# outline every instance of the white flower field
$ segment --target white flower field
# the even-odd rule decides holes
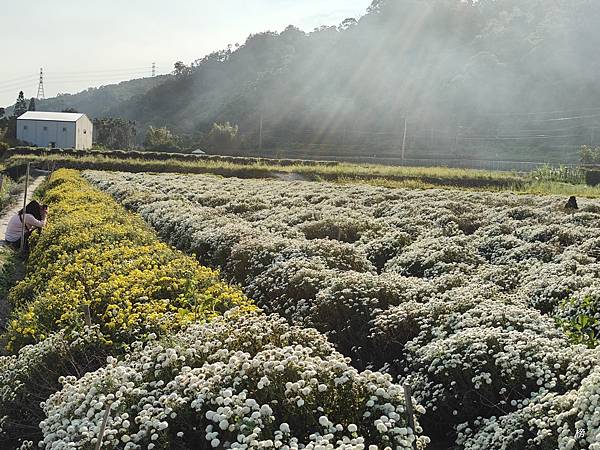
[[[69,383],[44,405],[48,419],[41,424],[46,436],[60,430],[65,409],[85,423],[90,400],[107,385],[102,379],[136,372],[139,382],[124,383],[117,400],[127,405],[155,403],[133,427],[124,411],[121,428],[144,434],[147,420],[155,429],[175,417],[204,414],[215,426],[201,435],[216,447],[225,440],[245,444],[271,436],[276,449],[299,446],[287,431],[303,416],[303,408],[323,408],[316,432],[301,444],[316,448],[359,446],[375,432],[383,446],[410,448],[414,443],[427,448],[491,449],[600,449],[600,352],[595,348],[600,329],[600,202],[580,199],[580,210],[567,211],[562,198],[451,190],[408,190],[297,181],[247,180],[200,175],[148,174],[86,172],[84,177],[139,214],[171,245],[195,255],[203,264],[220,269],[223,278],[241,286],[245,293],[273,318],[256,315],[227,330],[225,325],[197,326],[173,338],[171,349],[158,344],[134,350],[129,357]],[[282,423],[272,422],[273,413],[240,395],[239,385],[252,384],[285,398],[276,416],[286,418]],[[407,427],[403,401],[399,389],[404,382],[412,387],[424,436],[415,437]],[[290,371],[313,374],[310,379],[287,384],[275,374]],[[347,402],[347,418],[328,416],[334,402]],[[121,439],[135,439],[116,429],[108,431]],[[203,402],[188,402],[202,388]],[[62,431],[66,443],[78,440],[67,432]]]

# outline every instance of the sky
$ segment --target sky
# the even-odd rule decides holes
[[[0,12],[3,32],[3,62],[0,66],[0,105],[7,106],[15,102],[19,90],[23,90],[27,98],[36,97],[40,68],[44,68],[44,85],[46,98],[62,93],[75,93],[87,88],[151,75],[152,62],[156,62],[158,74],[170,72],[174,62],[179,60],[189,63],[215,50],[224,48],[229,44],[243,43],[249,34],[264,31],[282,31],[290,23],[308,32],[321,25],[338,25],[344,18],[362,16],[372,0],[110,0],[92,1],[58,0],[13,1],[3,6]]]

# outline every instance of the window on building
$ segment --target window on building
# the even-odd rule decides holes
[[[47,126],[44,126],[43,129],[45,131],[49,130],[48,129]]]
[[[64,126],[62,129],[63,132],[66,132],[67,130],[66,126],[65,128]]]
[[[82,131],[84,132],[82,133],[87,134],[87,131],[85,130]]]
[[[24,125],[23,130],[28,130],[28,126],[26,125]]]

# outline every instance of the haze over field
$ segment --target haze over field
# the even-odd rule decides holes
[[[46,70],[46,98],[61,93],[74,93],[86,88],[151,75],[151,64],[156,61],[159,74],[171,72],[174,61],[192,61],[216,49],[243,42],[253,32],[267,30],[280,31],[292,23],[304,30],[310,31],[323,24],[336,25],[348,17],[355,17],[365,12],[371,0],[301,0],[252,0],[201,1],[175,0],[168,2],[168,13],[164,13],[165,2],[157,0],[141,0],[89,2],[83,5],[73,0],[55,0],[51,2],[12,2],[2,6],[2,35],[15,37],[14,44],[3,46],[3,57],[12,64],[0,64],[0,105],[5,106],[14,103],[19,90],[24,90],[27,98],[37,94],[37,75],[41,66]],[[29,32],[29,24],[35,24],[35,32]]]
[[[73,108],[95,117],[119,117],[136,122],[138,145],[143,141],[149,126],[169,128],[185,149],[199,147],[215,123],[230,123],[239,129],[240,146],[247,151],[260,147],[298,157],[360,156],[399,157],[406,122],[406,156],[413,158],[438,158],[576,162],[581,145],[597,145],[600,140],[600,62],[596,56],[600,43],[600,7],[587,0],[528,1],[494,0],[467,2],[460,0],[375,0],[369,2],[276,2],[263,0],[254,2],[227,2],[226,7],[189,6],[162,11],[156,2],[144,3],[144,8],[127,7],[94,41],[87,58],[86,37],[80,43],[77,32],[60,39],[66,53],[59,58],[65,65],[84,59],[88,65],[104,59],[122,63],[125,55],[136,54],[136,64],[150,63],[154,54],[167,61],[183,61],[176,74],[41,102],[37,107],[50,110]],[[105,11],[91,26],[111,22]],[[82,18],[82,24],[73,18],[80,30],[88,26]],[[320,23],[337,25],[311,29]],[[150,72],[147,65],[137,77]],[[159,66],[167,71],[168,62]]]

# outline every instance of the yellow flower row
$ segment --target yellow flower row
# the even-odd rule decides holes
[[[50,214],[47,226],[40,235],[33,238],[27,277],[11,290],[10,298],[15,309],[6,334],[9,349],[14,351],[27,344],[38,342],[60,329],[78,329],[85,324],[85,305],[89,308],[92,323],[99,325],[102,332],[116,343],[129,343],[151,333],[161,334],[178,329],[189,322],[209,319],[231,308],[254,309],[252,304],[239,290],[220,281],[218,272],[199,265],[197,261],[159,241],[154,233],[139,218],[116,203],[111,197],[92,188],[76,171],[59,170],[44,188],[43,201],[50,205]]]

